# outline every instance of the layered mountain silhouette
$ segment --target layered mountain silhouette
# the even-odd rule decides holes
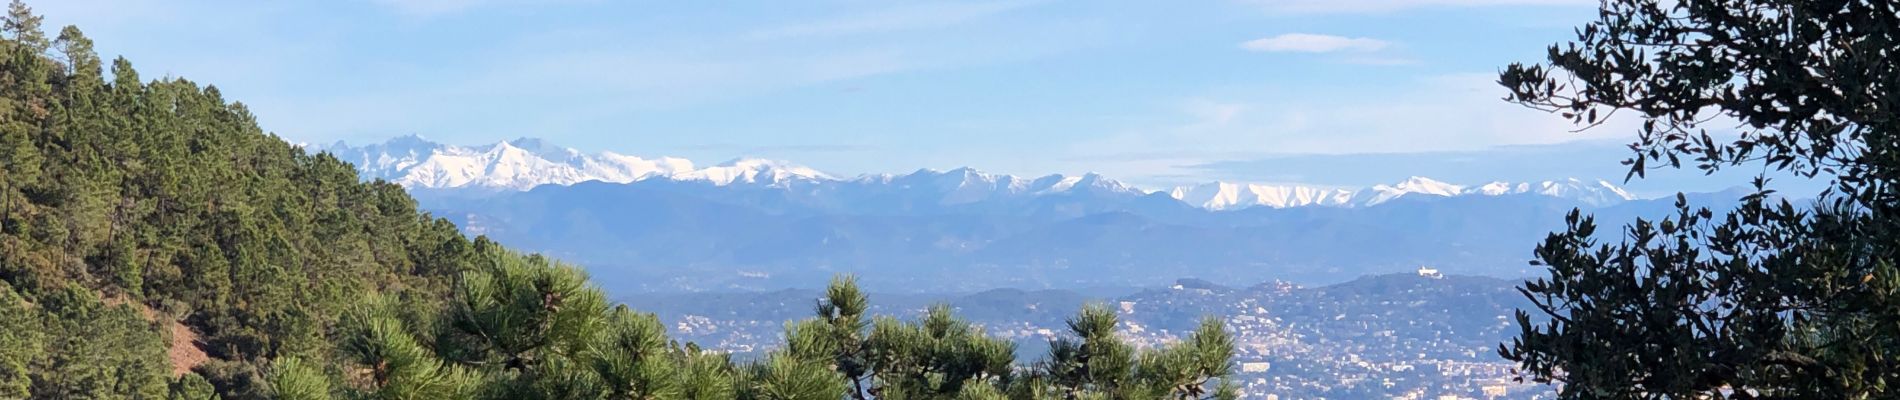
[[[1573,209],[1590,211],[1608,223],[1668,213],[1675,200],[1640,200],[1606,181],[1581,179],[1460,185],[1418,177],[1388,185],[1359,188],[1217,182],[1162,190],[1146,190],[1096,174],[1023,177],[964,168],[842,177],[783,161],[740,159],[703,168],[685,159],[584,152],[524,138],[482,146],[447,146],[411,136],[369,146],[334,145],[322,148],[358,165],[365,178],[390,180],[410,188],[424,207],[478,234],[587,265],[599,281],[616,290],[688,290],[775,289],[818,281],[841,271],[859,274],[867,285],[925,291],[1149,285],[1191,275],[1216,281],[1251,282],[1279,279],[1318,284],[1430,265],[1451,273],[1514,277],[1539,271],[1527,264],[1532,248]],[[1695,202],[1719,207],[1737,196],[1733,193],[1694,194]]]

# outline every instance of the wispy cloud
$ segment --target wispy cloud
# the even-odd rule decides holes
[[[1369,185],[1394,182],[1409,176],[1425,176],[1456,183],[1473,183],[1495,181],[1523,182],[1577,178],[1589,180],[1602,179],[1621,185],[1642,197],[1656,197],[1679,192],[1709,192],[1728,189],[1755,176],[1745,168],[1724,170],[1710,176],[1694,169],[1671,169],[1651,171],[1646,177],[1625,181],[1628,167],[1619,163],[1633,155],[1627,147],[1629,137],[1607,137],[1596,139],[1547,144],[1509,145],[1449,151],[1415,151],[1326,154],[1277,154],[1234,158],[1185,167],[1184,177],[1163,176],[1189,182],[1212,180],[1259,182],[1285,182],[1365,187]],[[1798,196],[1816,193],[1824,182],[1790,176],[1772,176],[1776,188]],[[1376,166],[1404,166],[1400,168],[1380,168]]]
[[[798,144],[770,144],[708,143],[682,146],[683,149],[701,151],[711,151],[732,152],[742,154],[782,153],[840,153],[874,151],[877,147],[861,144],[828,144],[820,143]]]
[[[1243,3],[1256,6],[1270,13],[1279,14],[1322,14],[1390,12],[1410,9],[1434,7],[1479,7],[1502,6],[1586,6],[1598,4],[1596,0],[1239,0]]]
[[[1237,98],[1229,96],[1192,100],[1178,107],[1178,120],[1139,127],[1076,144],[1067,150],[1074,161],[1137,182],[1165,181],[1157,177],[1180,175],[1214,176],[1206,166],[1223,160],[1252,159],[1278,154],[1334,154],[1461,151],[1508,145],[1544,144],[1615,137],[1634,131],[1636,121],[1618,119],[1607,126],[1580,134],[1569,132],[1576,127],[1559,118],[1498,101],[1494,78],[1488,74],[1457,74],[1426,77],[1401,86],[1382,98],[1370,99],[1340,93],[1264,90],[1260,95]],[[1114,154],[1118,161],[1087,157]]]
[[[1321,34],[1299,33],[1290,33],[1243,42],[1240,46],[1250,51],[1274,52],[1328,53],[1335,52],[1371,52],[1386,48],[1390,43],[1382,40],[1367,38],[1355,38]]]
[[[1041,1],[999,1],[974,3],[929,3],[889,8],[875,11],[820,20],[774,27],[751,32],[748,37],[754,39],[777,39],[798,37],[837,36],[947,27],[961,23],[1018,9],[1039,3]]]
[[[392,9],[402,14],[424,16],[459,12],[493,0],[373,0],[378,4]]]
[[[528,7],[580,2],[590,0],[371,0],[375,3],[405,15],[420,17],[426,17],[457,13],[481,7],[504,5],[511,5]]]
[[[562,132],[583,130],[585,124],[625,117],[631,112],[659,109],[673,109],[773,91],[852,79],[918,68],[894,52],[867,51],[800,55],[777,54],[747,58],[725,53],[696,58],[668,52],[571,52],[539,54],[535,57],[496,62],[429,84],[311,98],[286,98],[275,104],[258,104],[257,108],[271,107],[277,125],[291,129],[286,133],[335,132],[439,131],[444,121],[466,118],[470,115],[497,115],[525,101],[544,105],[559,104],[558,111],[544,111],[531,119],[493,119],[486,130],[524,132]],[[431,104],[458,104],[456,108],[424,107]],[[328,118],[324,115],[349,115],[353,118]]]
[[[1381,55],[1371,54],[1373,55],[1361,55],[1342,58],[1339,61],[1347,64],[1377,66],[1404,66],[1417,64],[1421,61],[1413,58]]]

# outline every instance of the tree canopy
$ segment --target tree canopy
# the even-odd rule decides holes
[[[1549,276],[1529,282],[1521,289],[1537,308],[1517,315],[1522,333],[1498,350],[1536,381],[1561,383],[1564,398],[1863,398],[1887,396],[1900,376],[1900,272],[1894,265],[1900,249],[1900,81],[1900,3],[1884,0],[1605,0],[1597,20],[1576,29],[1576,40],[1550,47],[1544,64],[1513,64],[1499,74],[1512,102],[1559,114],[1588,129],[1618,115],[1642,120],[1628,162],[1631,180],[1657,169],[1691,167],[1707,172],[1736,168],[1762,171],[1737,209],[1719,213],[1692,205],[1678,195],[1676,215],[1631,223],[1606,240],[1591,217],[1571,213],[1567,231],[1552,234],[1535,249],[1536,262],[1549,266]],[[1811,178],[1829,184],[1811,200],[1788,201],[1771,181],[1778,175]]]

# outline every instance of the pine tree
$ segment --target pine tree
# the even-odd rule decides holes
[[[498,248],[490,247],[475,270],[464,274],[447,316],[450,336],[445,344],[465,347],[456,351],[460,362],[476,364],[495,364],[514,372],[524,372],[541,360],[551,358],[573,358],[586,350],[587,337],[600,329],[606,322],[606,303],[602,294],[587,283],[585,274],[577,268],[547,260],[539,256],[518,257]]]
[[[41,25],[44,18],[33,13],[32,9],[21,0],[12,0],[8,7],[8,14],[4,21],[4,31],[13,45],[21,46],[36,53],[44,52],[49,45]]]
[[[850,390],[844,377],[822,362],[782,353],[775,353],[760,363],[752,365],[748,374],[751,385],[741,392],[739,398],[751,400],[833,400],[844,398]]]
[[[45,337],[38,312],[12,289],[10,284],[0,280],[0,398],[29,398],[33,376],[32,363],[43,355]]]
[[[665,329],[656,316],[649,314],[635,314],[624,306],[618,306],[608,317],[607,327],[600,342],[590,348],[587,354],[588,365],[606,386],[607,399],[679,399],[685,391],[682,385],[687,383],[681,373],[681,360],[673,357],[668,346]]]
[[[170,384],[166,398],[170,400],[216,400],[221,399],[212,384],[201,375],[194,373],[188,373],[177,378]]]
[[[286,357],[274,360],[269,377],[275,398],[283,400],[323,400],[331,398],[329,378],[318,368],[294,357]]]
[[[351,330],[344,348],[355,362],[349,373],[362,380],[358,387],[370,398],[391,400],[414,399],[459,399],[472,398],[477,389],[475,373],[444,362],[406,329],[400,318],[396,317],[387,305],[365,309],[353,315],[348,324]],[[300,376],[295,379],[311,379],[306,376]]]
[[[1043,369],[1050,377],[1053,384],[1073,396],[1086,392],[1117,394],[1130,389],[1129,385],[1133,370],[1135,353],[1133,347],[1120,339],[1114,332],[1119,319],[1107,306],[1098,303],[1085,306],[1077,315],[1066,322],[1072,337],[1058,338],[1050,343],[1050,359],[1045,364]]]
[[[866,382],[868,370],[866,359],[866,330],[870,322],[864,317],[869,305],[868,297],[859,290],[853,276],[842,275],[833,279],[828,286],[824,300],[816,304],[817,323],[810,326],[819,335],[825,336],[822,347],[799,351],[823,353],[818,358],[829,356],[829,362],[849,381],[853,398],[859,400],[868,398]]]
[[[737,367],[733,363],[729,355],[710,353],[699,349],[697,345],[689,343],[675,353],[679,363],[680,394],[677,398],[685,400],[699,400],[732,399],[737,398],[739,379]]]
[[[1014,372],[1015,344],[1004,340],[986,336],[982,330],[954,316],[947,305],[938,305],[930,308],[920,321],[908,323],[887,317],[878,318],[869,339],[869,363],[876,376],[875,392],[879,398],[908,399],[947,399],[960,395],[966,386],[994,387],[1008,384]]]

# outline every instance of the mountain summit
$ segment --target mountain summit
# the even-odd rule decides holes
[[[354,146],[339,142],[320,149],[357,165],[363,177],[383,179],[414,189],[457,189],[526,190],[543,185],[568,185],[591,181],[625,183],[657,178],[686,181],[703,181],[723,186],[736,183],[775,185],[797,180],[832,180],[830,176],[811,168],[780,161],[753,159],[740,159],[704,168],[696,168],[692,161],[680,158],[664,157],[650,159],[610,152],[590,153],[555,145],[539,138],[523,138],[476,146],[457,146],[433,142],[416,135],[408,135],[377,144]]]
[[[1576,179],[1513,183],[1493,182],[1476,187],[1452,184],[1424,177],[1415,176],[1395,184],[1382,184],[1362,189],[1352,189],[1312,185],[1284,184],[1261,184],[1218,182],[1172,188],[1168,193],[1171,197],[1198,207],[1214,210],[1227,210],[1254,207],[1284,208],[1310,206],[1355,207],[1375,206],[1402,198],[1417,198],[1471,196],[1535,195],[1566,199],[1593,206],[1607,206],[1637,198],[1614,184],[1600,180],[1589,182]]]
[[[341,142],[320,148],[357,165],[365,178],[384,179],[412,189],[446,190],[523,191],[545,185],[567,186],[590,181],[624,184],[656,179],[672,182],[696,182],[716,187],[737,186],[768,188],[821,187],[827,189],[800,195],[828,197],[822,203],[878,208],[890,202],[944,206],[990,202],[1017,202],[1054,195],[1071,200],[1121,202],[1154,194],[1206,210],[1234,210],[1253,207],[1284,208],[1314,206],[1339,207],[1368,207],[1406,198],[1524,195],[1556,197],[1594,206],[1606,206],[1635,198],[1610,182],[1573,179],[1536,182],[1494,182],[1473,187],[1416,176],[1397,183],[1357,189],[1315,185],[1213,182],[1152,192],[1097,174],[1026,177],[985,172],[966,167],[943,171],[923,169],[907,174],[878,174],[844,178],[791,162],[754,158],[741,158],[703,168],[688,160],[674,157],[645,158],[608,152],[590,153],[556,145],[539,138],[522,138],[475,146],[445,145],[410,134],[367,146],[352,146]]]

